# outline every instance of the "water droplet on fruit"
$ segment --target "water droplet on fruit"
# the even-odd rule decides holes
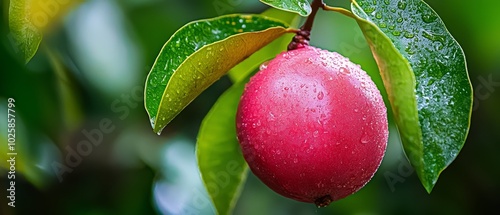
[[[264,62],[260,65],[259,70],[265,70],[267,67],[270,61],[266,61]]]
[[[316,129],[313,133],[314,138],[315,137],[318,137],[319,135],[319,131],[317,130]],[[312,147],[312,146],[311,145],[311,147]]]
[[[294,158],[293,162],[296,163],[298,163],[298,159],[296,158]]]
[[[317,96],[318,99],[321,100],[324,98],[324,93],[321,91],[320,91]]]
[[[340,145],[340,142],[336,142],[335,145],[338,145],[336,146]]]
[[[324,186],[324,184],[320,182],[317,184],[318,188],[323,188]]]
[[[340,67],[340,72],[343,74],[350,74],[350,72],[347,68],[343,67]]]
[[[271,112],[269,112],[268,122],[269,121],[274,121],[275,119],[275,117],[273,113]]]
[[[284,87],[284,90],[287,91],[289,90],[289,87]]]
[[[362,144],[365,144],[369,142],[369,139],[368,135],[364,134],[363,135],[360,141],[361,141]]]
[[[356,108],[355,107],[354,112],[358,112],[360,111]]]
[[[277,150],[276,153],[278,155],[282,154],[281,153],[281,150]]]
[[[312,58],[308,58],[303,61],[307,64],[312,64],[313,60],[312,62]]]
[[[289,53],[289,52],[285,53],[284,52],[283,57],[286,59],[290,59],[291,57]]]

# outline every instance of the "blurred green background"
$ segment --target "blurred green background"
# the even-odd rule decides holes
[[[184,110],[159,136],[153,133],[143,106],[142,94],[145,79],[161,47],[176,30],[190,21],[231,13],[260,13],[269,7],[255,0],[187,0],[183,1],[161,0],[91,0],[80,2],[54,21],[54,25],[46,31],[40,49],[26,66],[20,58],[8,30],[8,13],[9,1],[3,0],[1,4],[0,91],[0,109],[4,114],[7,108],[7,98],[14,98],[17,121],[16,208],[7,207],[6,188],[2,187],[0,202],[0,214],[213,214],[212,207],[200,180],[194,153],[194,146],[201,121],[221,93],[232,84],[226,76],[213,85]],[[465,145],[458,157],[442,174],[432,193],[428,195],[403,155],[396,128],[391,124],[389,145],[381,167],[370,182],[360,191],[325,208],[317,209],[314,205],[297,202],[275,194],[251,174],[233,214],[479,214],[500,212],[500,166],[497,159],[500,148],[500,17],[497,12],[500,2],[496,0],[470,1],[426,0],[439,14],[466,54],[470,78],[475,91],[474,108],[469,136]],[[378,71],[367,45],[354,20],[336,13],[320,11],[316,19],[311,40],[312,45],[341,53],[362,66],[380,86]],[[7,163],[6,114],[0,115],[0,183],[7,186]],[[99,143],[83,149],[88,155],[72,156],[79,142],[88,140]],[[326,0],[326,4],[348,8],[347,0]],[[386,179],[392,175],[392,183]],[[66,165],[66,170],[57,165]]]

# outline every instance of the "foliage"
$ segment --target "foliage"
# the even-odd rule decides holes
[[[377,61],[399,130],[406,154],[427,191],[431,192],[441,172],[453,161],[464,144],[468,131],[472,106],[472,91],[466,68],[463,52],[458,44],[449,33],[439,17],[429,6],[420,0],[374,2],[376,1],[352,1],[352,13],[330,7],[356,19],[368,42]],[[213,20],[218,24],[199,26],[197,22],[188,24],[172,36],[160,53],[146,84],[146,106],[151,118],[153,128],[157,133],[191,101],[225,72],[242,61],[268,42],[262,43],[253,49],[243,48],[243,52],[236,52],[244,44],[253,44],[254,35],[243,40],[238,45],[225,42],[232,38],[245,36],[245,32],[232,29],[237,22],[241,23],[242,17],[229,21],[219,21],[229,17],[221,17]],[[220,111],[220,103],[228,102],[231,88],[228,92],[207,116],[199,136],[204,138],[207,133],[213,135],[214,131],[206,132],[208,121],[212,127],[232,128],[224,132],[214,132],[229,137],[205,138],[199,139],[198,158],[204,158],[200,165],[200,169],[206,184],[214,182],[205,175],[210,175],[228,161],[217,161],[218,165],[211,165],[206,156],[214,156],[214,149],[206,146],[212,142],[212,147],[226,150],[217,157],[226,157],[231,160],[239,151],[226,151],[235,147],[234,117],[227,115],[234,112],[238,102],[224,106],[233,110]],[[245,182],[238,173],[237,178],[230,180],[232,189],[221,190],[228,193],[210,192],[217,209],[221,214],[229,213],[228,205],[234,205],[238,184]],[[267,4],[279,9],[306,15],[310,13],[310,6],[300,1],[263,1]],[[234,48],[235,52],[224,52],[220,54],[207,54],[205,50],[210,50],[220,39],[222,44],[220,50]],[[205,58],[192,61],[191,52],[199,50]],[[261,31],[271,31],[276,23],[267,25],[258,24]],[[235,33],[223,35],[209,33],[220,30]],[[209,35],[214,38],[199,38],[198,34]],[[196,65],[184,67],[189,69],[176,69],[179,65]],[[171,55],[180,53],[187,53],[176,58]],[[228,195],[233,197],[219,199],[220,195]],[[164,48],[176,44],[177,49]],[[192,77],[199,77],[203,73],[201,82]],[[269,42],[277,37],[267,36]],[[275,34],[278,36],[286,32],[283,30]],[[232,57],[237,53],[242,53],[241,57]],[[232,100],[238,100],[239,96],[232,96]],[[255,25],[260,20],[254,20]]]
[[[172,35],[158,54],[145,83],[145,106],[154,132],[159,134],[176,117],[192,102],[205,92],[227,73],[233,84],[218,100],[204,119],[198,134],[196,153],[202,178],[218,214],[229,214],[233,209],[246,181],[247,167],[238,148],[234,127],[234,116],[241,91],[258,66],[283,51],[299,27],[301,16],[306,17],[311,13],[311,8],[306,0],[260,0],[272,8],[261,14],[236,14],[190,22],[175,32],[162,31],[149,37]],[[442,172],[453,162],[464,145],[470,127],[473,94],[463,51],[434,10],[422,0],[399,1],[395,0],[374,1],[358,0],[351,3],[350,11],[342,8],[327,7],[323,9],[339,12],[357,23],[369,45],[378,67],[389,102],[405,153],[425,189],[430,193]],[[99,93],[86,89],[90,94],[79,98],[74,88],[82,87],[73,83],[86,79],[79,73],[66,73],[61,68],[72,64],[67,56],[60,57],[60,50],[52,51],[50,36],[47,36],[47,26],[35,26],[31,16],[42,9],[33,6],[37,1],[13,1],[9,4],[9,38],[17,44],[13,47],[25,64],[35,59],[29,66],[40,65],[40,59],[35,56],[37,52],[46,51],[53,67],[59,67],[54,82],[51,76],[31,74],[26,79],[24,69],[15,76],[22,80],[24,90],[20,94],[31,98],[29,102],[20,99],[20,114],[27,129],[21,127],[19,144],[23,144],[19,172],[38,187],[46,186],[46,176],[52,173],[47,158],[53,156],[60,163],[64,159],[51,143],[40,146],[29,144],[32,139],[47,139],[36,137],[38,133],[32,131],[35,126],[59,144],[60,140],[54,128],[62,124],[72,128],[82,122],[82,109],[92,109],[97,107],[78,107],[78,102],[90,102]],[[78,113],[64,112],[63,119],[50,119],[57,111],[58,101],[50,98],[55,91],[64,98],[61,105]],[[488,33],[481,34],[480,38],[490,39],[482,45],[491,49],[497,41],[492,27]],[[55,15],[59,16],[70,5],[58,5]],[[60,88],[47,90],[43,86],[51,86],[55,81]],[[481,13],[475,22],[490,23],[492,19],[480,19]],[[157,53],[158,49],[152,48],[141,54]],[[161,47],[149,41],[141,41],[152,47]],[[468,52],[468,59],[480,58]],[[0,96],[6,97],[5,92],[11,92],[4,88]],[[146,31],[137,30],[138,34],[151,34]],[[44,166],[30,165],[44,161]],[[142,138],[136,137],[135,142],[143,142]],[[219,181],[227,176],[228,183]],[[69,146],[60,144],[62,151]],[[486,85],[484,89],[490,90],[492,86]],[[136,25],[143,29],[148,25]],[[482,25],[473,25],[476,30]],[[491,54],[484,58],[495,58]],[[33,92],[38,93],[33,99]],[[327,37],[336,38],[334,34]],[[488,77],[489,82],[496,84]],[[146,181],[150,178],[139,179]]]

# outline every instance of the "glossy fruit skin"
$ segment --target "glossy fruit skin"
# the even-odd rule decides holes
[[[305,202],[315,203],[319,206],[326,206],[331,202],[345,197],[361,189],[372,177],[378,168],[385,153],[388,136],[386,109],[379,91],[368,75],[360,67],[337,53],[306,46],[306,47],[282,53],[262,68],[247,84],[238,108],[236,122],[238,139],[244,156],[252,172],[274,191],[286,197]]]

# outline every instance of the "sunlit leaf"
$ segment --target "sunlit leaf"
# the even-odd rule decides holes
[[[247,176],[248,167],[242,155],[236,135],[236,130],[235,123],[238,104],[248,78],[235,84],[230,88],[220,97],[204,119],[199,132],[197,145],[196,149],[199,167],[203,180],[218,214],[230,214],[234,207],[238,199]]]
[[[248,76],[248,73],[253,72],[253,68],[259,65],[263,62],[271,59],[275,57],[280,53],[285,50],[292,39],[294,35],[292,34],[286,34],[276,39],[272,42],[261,49],[231,69],[228,73],[229,76],[234,83],[238,82]],[[298,28],[300,23],[301,17],[294,13],[284,11],[273,8],[269,8],[269,9],[263,12],[262,15],[268,17],[278,19],[288,24],[292,28]]]
[[[9,24],[10,32],[8,36],[13,44],[14,50],[22,56],[26,63],[34,56],[38,49],[40,43],[42,39],[42,31],[39,22],[32,22],[32,11],[28,9],[32,1],[18,0],[11,0],[9,8]]]
[[[146,81],[145,98],[145,106],[150,118],[151,124],[155,132],[160,133],[163,128],[184,108],[203,91],[222,76],[230,69],[259,49],[288,31],[285,23],[259,15],[228,15],[210,19],[192,22],[179,29],[165,44],[155,62]]]
[[[37,51],[45,31],[53,26],[60,19],[74,6],[80,3],[83,0],[62,1],[30,0],[11,0],[9,4],[9,28],[10,32],[8,36],[15,52],[17,53],[28,63]]]
[[[424,2],[419,0],[399,1],[395,0],[375,1],[360,0],[352,3],[351,8],[370,46],[379,67],[391,104],[407,157],[414,168],[427,191],[431,192],[441,172],[456,158],[464,143],[469,129],[472,104],[472,90],[467,71],[464,54],[460,46],[447,30],[443,22],[433,10]]]
[[[307,16],[311,13],[312,9],[307,0],[259,0],[262,2],[268,5],[278,9],[293,12],[298,14],[302,16]]]

